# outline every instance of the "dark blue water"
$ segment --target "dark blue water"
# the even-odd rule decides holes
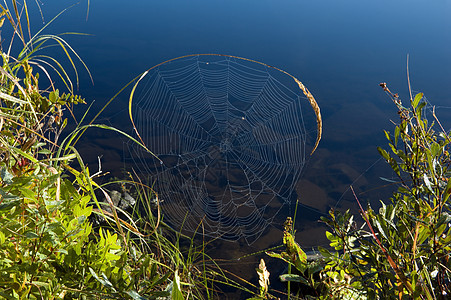
[[[332,0],[318,1],[231,1],[161,1],[139,0],[134,1],[92,0],[86,21],[87,3],[83,2],[71,8],[46,31],[56,33],[70,31],[83,32],[91,35],[67,38],[89,67],[94,79],[94,87],[85,72],[81,72],[80,92],[89,102],[96,100],[94,110],[99,108],[130,80],[153,65],[174,57],[195,53],[219,53],[251,58],[283,69],[300,79],[311,91],[321,107],[323,118],[323,138],[317,151],[310,159],[298,188],[301,202],[307,206],[299,210],[298,241],[307,248],[324,243],[324,238],[316,220],[331,207],[355,207],[355,203],[348,190],[350,184],[354,185],[363,201],[375,202],[389,195],[389,189],[377,188],[384,185],[379,176],[390,177],[390,172],[379,159],[375,146],[385,144],[383,129],[391,130],[390,119],[396,120],[396,109],[377,84],[386,82],[391,90],[399,93],[404,100],[408,100],[406,61],[409,54],[410,78],[414,92],[423,91],[432,104],[439,106],[438,113],[447,124],[449,114],[451,73],[451,0],[379,1],[336,1]],[[94,135],[81,146],[86,155],[86,160],[96,163],[96,154],[104,153],[104,171],[117,170],[121,163],[121,146],[100,134]],[[101,118],[101,122],[118,122],[118,115],[126,113],[127,94],[123,94]],[[252,250],[262,249],[280,242],[281,224],[275,224],[267,234],[254,244]],[[47,20],[74,2],[70,1],[44,1],[42,8]],[[247,250],[230,253],[227,258],[243,254]]]

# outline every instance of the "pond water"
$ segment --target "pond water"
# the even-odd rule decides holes
[[[100,109],[110,98],[132,79],[147,69],[165,60],[188,54],[201,53],[215,53],[235,55],[253,59],[283,69],[301,80],[314,95],[321,109],[323,120],[323,136],[317,151],[311,156],[305,154],[308,161],[296,189],[301,204],[297,220],[298,240],[305,249],[325,244],[323,229],[317,222],[319,216],[325,214],[332,207],[357,209],[355,202],[349,191],[349,185],[353,184],[363,202],[369,201],[375,203],[388,197],[391,189],[379,177],[391,177],[389,170],[380,159],[375,146],[386,144],[383,129],[392,130],[390,119],[397,120],[396,108],[379,86],[379,82],[386,82],[391,90],[400,94],[402,99],[408,100],[406,61],[409,54],[410,78],[414,92],[423,91],[431,104],[438,106],[438,116],[449,126],[451,65],[451,0],[379,1],[336,1],[332,0],[314,1],[237,0],[217,1],[196,0],[186,1],[160,1],[138,0],[125,2],[116,0],[90,0],[89,16],[86,21],[87,1],[72,7],[47,30],[53,33],[72,31],[86,33],[91,35],[67,37],[69,41],[90,68],[94,81],[92,86],[86,73],[82,72],[79,92],[89,103],[95,100],[93,111]],[[123,146],[114,136],[93,132],[79,147],[87,162],[96,165],[98,155],[103,155],[103,169],[119,176],[122,163]],[[230,251],[221,254],[222,258],[231,259],[280,244],[283,216],[249,247],[223,242]],[[123,93],[101,116],[99,121],[127,129],[127,93]],[[42,9],[47,20],[75,2],[67,1],[43,1]],[[254,273],[254,263],[259,257],[249,263],[249,270],[240,269],[241,275],[247,277]]]

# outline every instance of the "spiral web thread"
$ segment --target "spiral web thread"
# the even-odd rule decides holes
[[[315,115],[294,81],[278,71],[266,66],[232,57],[200,55],[171,61],[151,70],[139,83],[134,94],[132,113],[136,128],[147,147],[156,155],[158,159],[133,144],[129,145],[129,160],[139,173],[148,177],[159,197],[166,222],[179,229],[189,232],[198,232],[210,237],[232,240],[243,238],[249,244],[253,243],[275,219],[282,208],[297,198],[294,189],[306,162],[305,158],[316,134],[316,128],[306,129],[305,124],[315,124]]]

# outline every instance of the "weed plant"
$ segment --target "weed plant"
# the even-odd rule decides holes
[[[287,250],[281,253],[267,253],[272,256],[279,257],[297,269],[298,274],[286,274],[281,276],[282,281],[297,282],[314,289],[310,294],[300,295],[305,299],[449,299],[451,292],[451,232],[450,197],[451,191],[450,168],[450,135],[444,129],[433,111],[434,122],[427,121],[424,112],[427,102],[420,93],[410,99],[409,106],[404,106],[398,95],[391,92],[383,82],[382,87],[390,96],[397,108],[400,119],[392,133],[385,131],[385,135],[388,141],[389,151],[379,147],[378,151],[394,172],[395,179],[385,179],[399,186],[389,201],[381,201],[381,207],[377,213],[369,204],[365,210],[354,193],[356,203],[360,208],[362,219],[361,226],[357,226],[356,218],[349,211],[341,212],[331,210],[328,218],[321,217],[331,230],[326,233],[332,251],[319,247],[322,258],[311,262],[307,261],[305,254],[293,239],[293,234],[285,229],[284,240]]]
[[[72,81],[64,67],[56,58],[44,54],[47,47],[58,47],[69,61],[78,83],[76,60],[86,67],[81,59],[61,35],[51,35],[42,33],[53,20],[33,35],[31,31],[26,1],[5,0],[0,4],[1,12],[0,27],[6,21],[13,36],[7,49],[1,48],[2,62],[0,72],[0,298],[7,299],[197,299],[214,297],[212,286],[213,278],[224,275],[204,252],[204,247],[195,248],[192,240],[188,251],[182,252],[179,248],[181,235],[177,235],[175,240],[168,239],[162,232],[158,200],[151,189],[138,182],[133,182],[134,194],[136,204],[124,209],[115,204],[107,187],[96,184],[94,177],[75,148],[75,144],[88,127],[112,130],[128,136],[114,128],[99,124],[83,125],[84,117],[78,122],[74,119],[77,126],[62,139],[61,134],[68,122],[63,113],[85,100],[74,94]],[[50,87],[41,89],[39,72],[45,76]],[[61,92],[54,86],[56,81],[63,83],[66,93]],[[94,215],[102,221],[93,227]],[[12,49],[22,48],[19,52],[14,54]],[[13,47],[15,41],[20,45]]]

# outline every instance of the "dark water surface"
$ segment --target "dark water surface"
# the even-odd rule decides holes
[[[378,176],[390,177],[391,173],[379,159],[376,146],[385,144],[383,129],[392,130],[390,119],[397,120],[395,107],[377,84],[386,82],[392,91],[399,93],[404,100],[408,100],[406,69],[406,57],[410,55],[410,72],[413,91],[423,91],[431,103],[438,106],[438,114],[448,126],[450,102],[451,70],[451,0],[379,1],[270,1],[266,0],[238,1],[161,1],[139,0],[134,1],[92,0],[86,21],[87,3],[82,3],[71,8],[48,29],[53,33],[72,31],[87,33],[92,35],[67,38],[90,68],[95,84],[91,85],[86,73],[81,72],[80,92],[89,102],[96,100],[93,111],[97,110],[128,82],[151,66],[171,58],[194,53],[219,53],[251,58],[286,70],[304,83],[314,95],[321,109],[323,118],[323,138],[316,153],[311,156],[296,190],[302,205],[298,210],[297,239],[306,249],[325,243],[323,228],[317,224],[318,217],[333,207],[357,209],[348,189],[350,184],[354,185],[363,202],[370,201],[374,203],[390,194],[390,188],[378,188],[385,184]],[[123,148],[117,137],[112,137],[103,133],[91,133],[88,140],[79,146],[87,161],[95,165],[98,155],[103,154],[103,169],[120,175]],[[281,243],[282,222],[269,227],[266,233],[249,248],[223,242],[223,250],[218,255],[224,258],[231,259]],[[127,94],[125,93],[102,115],[100,121],[127,129]],[[61,10],[71,5],[73,1],[44,1],[43,10],[47,20]],[[240,268],[240,275],[249,278],[253,273],[259,255],[245,268]]]

